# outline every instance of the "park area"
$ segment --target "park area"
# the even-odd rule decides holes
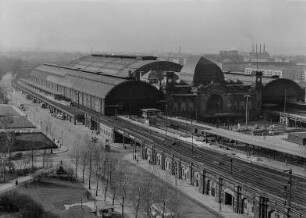
[[[76,181],[71,181],[54,178],[44,178],[39,181],[22,184],[12,192],[4,196],[0,197],[0,218],[8,217],[15,218],[19,217],[44,218],[44,217],[53,218],[59,217],[64,218],[92,218],[96,217],[91,208],[87,207],[88,202],[94,202],[88,191],[83,188],[82,184]],[[79,202],[79,205],[74,206],[72,205]],[[65,204],[67,208],[71,205],[70,209],[65,209]],[[35,211],[27,211],[35,208]],[[3,203],[4,199],[6,203]]]

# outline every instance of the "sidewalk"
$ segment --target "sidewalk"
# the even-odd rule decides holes
[[[27,175],[27,176],[16,177],[18,178],[5,182],[7,183],[1,184],[0,185],[0,195],[1,195],[8,192],[13,190],[18,187],[18,185],[22,184],[31,180],[31,175]],[[18,180],[18,184],[17,187],[15,183],[17,179]]]
[[[125,155],[124,159],[132,163],[137,165],[147,171],[147,172],[152,173],[157,177],[176,188],[179,191],[211,212],[221,217],[228,218],[244,218],[248,216],[246,214],[242,215],[234,213],[232,208],[223,204],[223,202],[221,206],[221,212],[220,209],[220,204],[215,201],[214,197],[201,194],[193,185],[189,185],[187,181],[177,179],[173,176],[169,175],[167,171],[162,170],[157,166],[151,165],[145,160],[141,160],[140,156],[137,164],[133,159],[133,153]]]

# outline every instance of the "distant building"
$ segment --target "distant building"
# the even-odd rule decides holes
[[[227,51],[220,51],[219,56],[219,60],[223,61],[224,60],[229,59],[233,61],[242,61],[243,59],[243,57],[238,50],[231,50]]]
[[[260,43],[259,48],[258,47],[257,43],[255,46],[253,43],[252,47],[252,51],[250,52],[249,53],[250,58],[252,61],[257,60],[262,61],[269,60],[270,56],[270,54],[266,51],[265,44],[263,44],[263,47]]]
[[[246,67],[244,72],[249,75],[256,71],[260,71],[263,72],[263,76],[271,76],[269,77],[278,76],[279,78],[283,78],[290,79],[297,82],[300,81],[305,81],[306,68],[304,66],[300,66],[293,63],[289,65],[287,64],[277,63],[273,63],[270,65],[266,65],[260,64],[257,69],[257,66],[253,65]]]

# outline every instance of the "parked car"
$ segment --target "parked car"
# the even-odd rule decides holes
[[[65,119],[63,114],[59,113],[60,114],[57,114],[56,118],[63,120]]]

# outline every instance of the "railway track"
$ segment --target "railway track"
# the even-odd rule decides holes
[[[137,137],[144,141],[148,141],[158,147],[179,157],[186,157],[200,163],[204,164],[207,168],[224,175],[224,177],[234,179],[242,184],[251,184],[253,188],[257,189],[265,193],[269,193],[282,199],[285,199],[284,186],[288,185],[289,175],[283,172],[261,166],[243,161],[234,157],[229,157],[217,152],[194,146],[192,153],[191,143],[182,142],[177,139],[168,136],[166,137],[162,134],[137,125],[122,119],[116,119],[115,123],[113,118],[108,118],[112,124]],[[306,205],[306,179],[301,177],[293,176],[294,185],[293,183],[292,202],[301,207]],[[232,168],[232,173],[231,170],[230,159],[233,159]]]

